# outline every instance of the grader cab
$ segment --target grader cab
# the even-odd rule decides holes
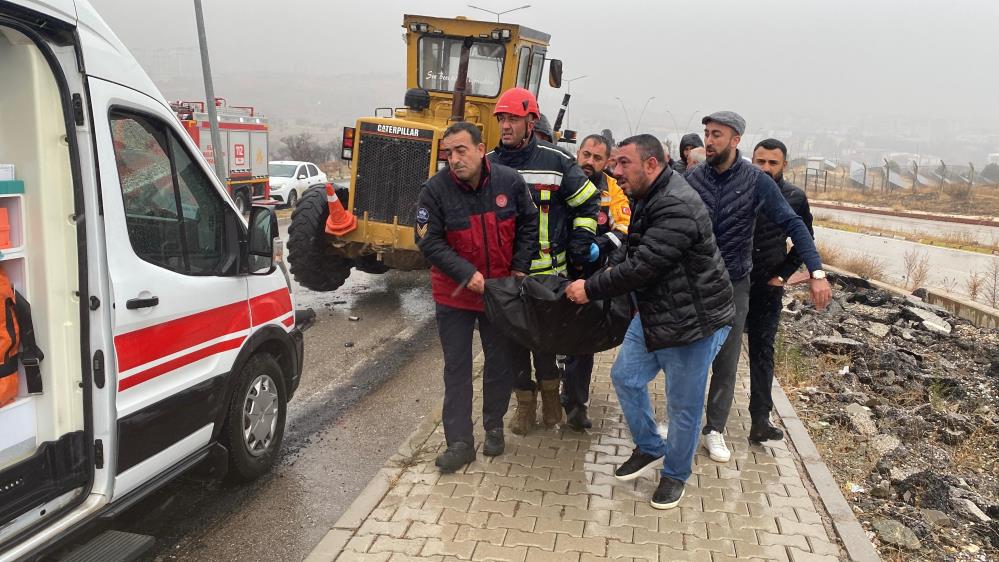
[[[351,163],[350,188],[337,188],[332,184],[311,186],[301,198],[292,216],[288,242],[288,258],[294,278],[307,289],[328,292],[342,286],[353,268],[370,273],[382,273],[390,269],[411,270],[428,268],[415,243],[414,224],[420,188],[425,181],[448,165],[438,147],[444,131],[454,121],[468,121],[481,128],[486,146],[496,146],[500,134],[492,112],[500,92],[518,85],[539,94],[550,35],[514,24],[408,15],[403,20],[407,50],[407,89],[403,107],[376,108],[374,116],[359,118],[354,126],[343,129],[343,159]],[[549,60],[548,82],[553,89],[561,86],[562,65],[560,60]]]

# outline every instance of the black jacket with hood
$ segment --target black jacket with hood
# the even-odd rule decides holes
[[[704,146],[700,136],[696,133],[687,133],[681,138],[677,158],[673,165],[673,169],[682,174],[686,172],[687,166],[683,155],[685,148],[695,148]]]

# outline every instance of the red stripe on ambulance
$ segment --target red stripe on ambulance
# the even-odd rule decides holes
[[[248,306],[245,300],[116,336],[115,341],[119,373],[153,362],[162,358],[225,336],[250,329],[252,315],[252,326],[260,326],[292,313],[290,293],[285,288],[268,293],[252,297]],[[122,391],[194,362],[241,346],[247,337],[240,337],[224,341],[176,358],[123,379],[119,382],[118,391]],[[294,316],[281,320],[283,325],[291,328],[294,324]]]
[[[119,381],[118,390],[120,392],[173,370],[177,369],[213,355],[234,349],[238,349],[247,338],[239,337],[231,340],[227,340],[166,362]]]

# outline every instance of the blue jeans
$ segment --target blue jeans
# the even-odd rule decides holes
[[[630,325],[610,374],[621,407],[635,443],[642,452],[656,456],[664,456],[662,475],[684,482],[689,477],[699,438],[709,367],[731,330],[729,326],[722,327],[713,334],[681,347],[671,347],[649,352],[646,347],[640,316],[636,315]],[[648,383],[655,378],[661,369],[666,375],[666,394],[669,419],[668,437],[665,441],[657,434],[657,426],[648,391]]]

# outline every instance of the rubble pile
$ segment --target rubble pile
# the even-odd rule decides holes
[[[879,289],[858,278],[830,275],[835,295],[827,312],[817,313],[807,305],[807,287],[788,290],[775,362],[781,381],[857,515],[888,560],[902,551],[906,560],[999,560],[999,335],[996,330],[981,329],[915,297],[898,295]]]

